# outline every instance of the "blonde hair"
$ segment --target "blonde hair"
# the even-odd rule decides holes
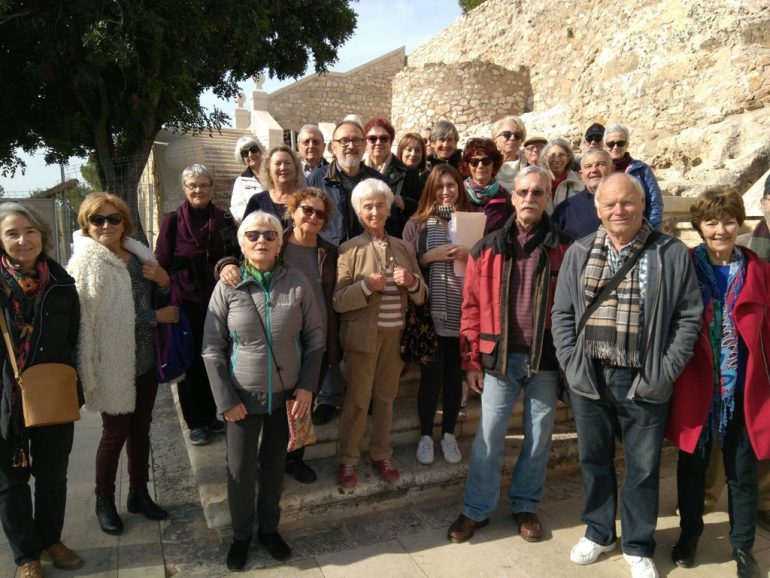
[[[133,233],[133,227],[130,210],[128,206],[123,199],[113,194],[105,192],[90,193],[83,201],[79,209],[77,220],[82,232],[83,236],[90,236],[88,231],[89,223],[89,217],[97,213],[104,205],[109,204],[114,206],[123,219],[122,223],[124,228],[121,237],[121,241],[126,237]]]

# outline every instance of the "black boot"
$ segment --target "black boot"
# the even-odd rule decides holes
[[[282,538],[278,532],[266,533],[258,532],[258,540],[267,550],[274,559],[281,561],[285,560],[291,557],[291,549]]]
[[[115,504],[114,496],[97,496],[96,501],[96,515],[103,532],[112,535],[120,535],[123,531],[123,523],[117,512]]]
[[[761,575],[759,567],[751,552],[751,551],[734,548],[733,551],[733,557],[737,564],[737,576],[740,578],[760,578]]]
[[[229,571],[241,571],[245,566],[248,557],[248,553],[251,536],[243,541],[234,538],[227,555],[226,564]]]
[[[140,489],[133,489],[129,491],[127,502],[127,508],[130,513],[142,513],[147,518],[151,520],[164,520],[168,517],[168,513],[154,502],[145,487]]]
[[[694,565],[697,546],[699,541],[699,537],[689,537],[681,535],[677,543],[674,547],[672,553],[672,561],[678,566],[686,568],[690,568]]]

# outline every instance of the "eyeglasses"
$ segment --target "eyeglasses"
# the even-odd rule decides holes
[[[603,139],[603,136],[595,135],[589,135],[591,136],[586,136],[585,141],[588,143],[594,142],[595,143],[601,143]]]
[[[518,132],[510,131],[503,131],[497,135],[499,136],[497,137],[502,136],[507,141],[512,139],[510,138],[512,138],[518,141],[522,139],[523,137],[522,133]]]
[[[473,158],[469,159],[468,163],[474,168],[478,167],[479,164],[482,164],[484,166],[490,166],[493,162],[491,158],[486,156],[479,158]]]
[[[618,140],[620,141],[610,141],[606,142],[606,145],[608,149],[612,149],[616,147],[620,148],[624,148],[626,146],[627,142],[628,141],[622,140]]]
[[[188,190],[193,191],[197,189],[206,190],[211,189],[213,185],[209,184],[192,183],[185,183],[184,185]]]
[[[537,152],[542,151],[545,146],[545,143],[540,143],[538,144],[532,144],[525,147],[524,150],[528,152]]]
[[[318,139],[309,138],[304,140],[300,141],[301,144],[305,146],[318,145],[322,144],[323,141],[322,141]]]
[[[356,137],[350,138],[344,137],[339,139],[335,139],[332,141],[338,143],[341,147],[346,147],[352,144],[354,147],[358,147],[362,145],[364,141],[364,139],[360,137]]]
[[[366,138],[368,142],[372,144],[376,144],[377,142],[386,143],[390,141],[390,135],[368,135]]]
[[[254,145],[247,149],[242,149],[240,152],[241,156],[245,158],[246,157],[250,154],[260,154],[260,150],[258,146]]]
[[[568,155],[561,153],[557,153],[553,154],[549,154],[547,157],[547,160],[564,160],[568,158]]]
[[[90,215],[88,218],[89,223],[93,225],[98,227],[102,227],[106,222],[114,226],[121,224],[123,220],[123,216],[119,213],[112,213],[106,216],[99,214]]]
[[[326,212],[323,210],[316,209],[312,207],[308,206],[301,205],[298,207],[302,210],[304,217],[311,217],[315,214],[319,220],[325,220],[326,216]]]
[[[251,242],[256,242],[262,237],[269,242],[275,241],[279,234],[275,231],[270,230],[264,231],[255,230],[245,231],[244,236]]]
[[[544,196],[545,192],[542,188],[533,187],[528,189],[519,189],[515,191],[516,195],[522,198],[526,198],[530,194],[535,197],[539,197]]]

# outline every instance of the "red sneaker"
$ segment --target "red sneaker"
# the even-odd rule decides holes
[[[394,482],[400,479],[400,473],[398,469],[393,466],[390,459],[385,459],[376,461],[372,459],[372,464],[385,480],[389,482]]]
[[[352,489],[357,485],[356,466],[352,464],[339,464],[338,482],[341,487],[345,489]]]

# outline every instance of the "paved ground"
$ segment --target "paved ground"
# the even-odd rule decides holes
[[[245,577],[344,577],[348,576],[405,577],[497,576],[504,577],[628,576],[628,571],[619,550],[591,566],[580,567],[568,562],[569,549],[584,531],[579,521],[582,489],[578,475],[565,475],[548,481],[545,500],[540,512],[548,534],[544,542],[530,545],[517,536],[507,503],[500,506],[490,525],[465,544],[449,544],[444,537],[448,526],[460,511],[459,498],[446,503],[418,504],[411,508],[375,514],[320,526],[285,529],[284,536],[293,547],[294,558],[284,565],[276,565],[258,546],[253,544]],[[93,461],[100,433],[100,419],[88,413],[77,426],[75,448],[71,457],[68,510],[63,540],[83,556],[87,564],[77,572],[57,571],[49,564],[44,565],[48,577],[216,577],[228,575],[223,563],[227,546],[205,524],[172,400],[167,386],[161,386],[153,427],[153,468],[157,500],[171,511],[170,520],[158,523],[125,512],[126,472],[123,464],[121,478],[121,505],[126,531],[120,538],[102,534],[94,516]],[[686,577],[718,577],[736,575],[726,535],[729,529],[723,496],[721,510],[706,516],[706,531],[699,547],[698,567],[688,570],[673,567],[668,558],[678,535],[678,520],[674,514],[675,493],[674,462],[669,457],[664,468],[656,560],[661,576]],[[770,565],[770,534],[759,530],[755,550],[765,572]],[[13,577],[15,568],[4,536],[0,540],[0,578]]]

